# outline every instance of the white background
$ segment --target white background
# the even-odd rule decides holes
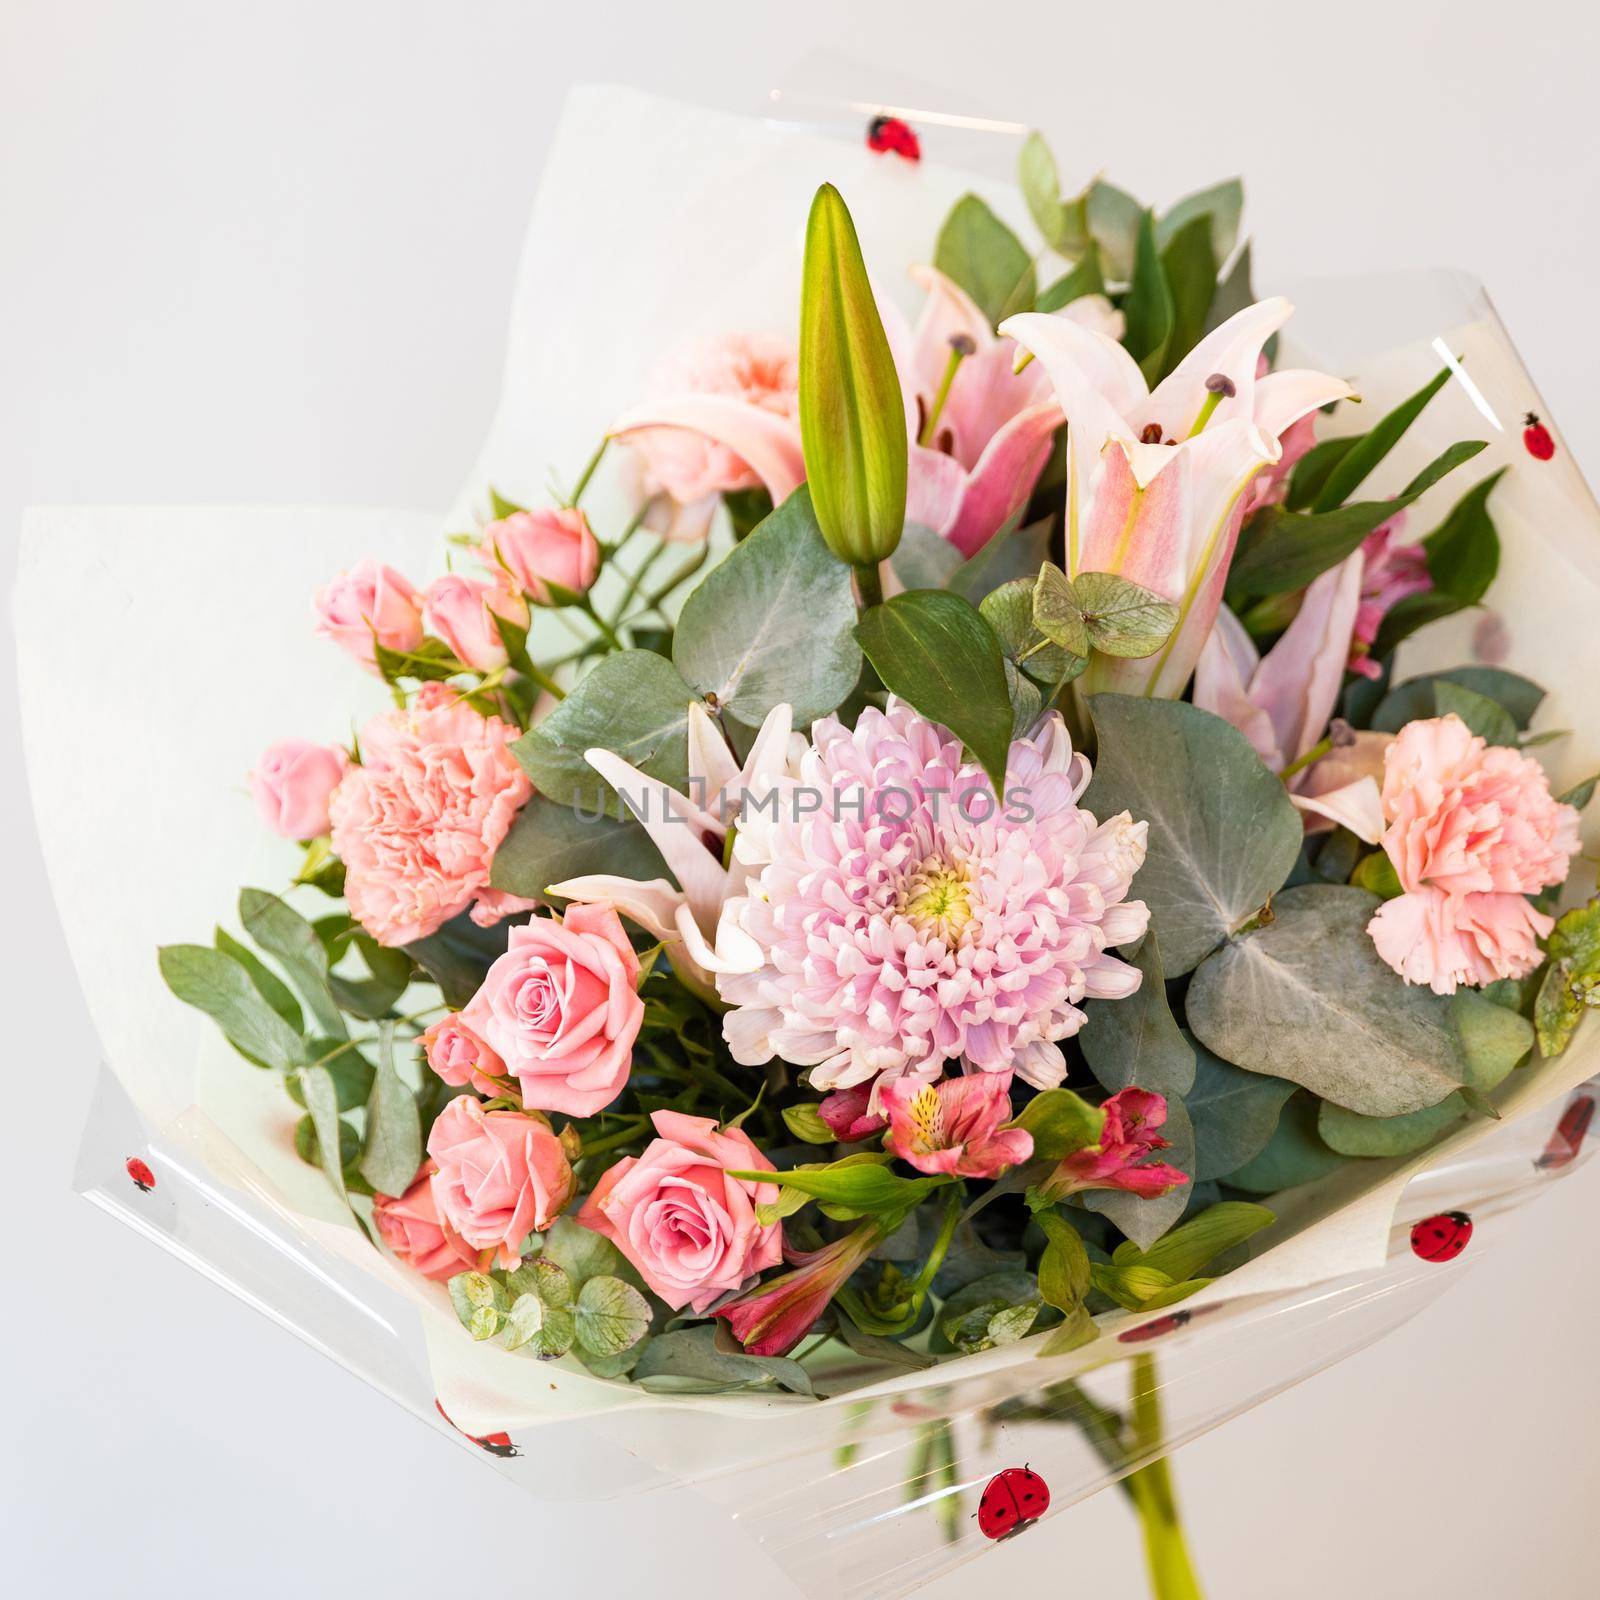
[[[1591,480],[1600,470],[1595,318],[1600,216],[1592,101],[1599,32],[1590,6],[1477,4],[976,3],[482,4],[3,0],[0,19],[0,524],[9,540],[27,502],[287,502],[444,507],[473,456],[493,407],[514,259],[565,85],[602,76],[720,105],[745,103],[805,52],[826,44],[1047,130],[1072,175],[1099,169],[1157,201],[1238,170],[1249,180],[1260,281],[1291,273],[1452,264],[1482,275]],[[70,1193],[69,1173],[96,1055],[33,846],[9,694],[4,704],[4,956],[6,1285],[0,1329],[0,1548],[20,1594],[334,1597],[547,1591],[785,1596],[791,1592],[707,1507],[681,1494],[598,1508],[542,1505]],[[1180,1488],[1212,1600],[1339,1596],[1573,1600],[1594,1594],[1592,1504],[1600,1473],[1591,1380],[1600,1298],[1591,1216],[1600,1176],[1565,1183],[1435,1309],[1386,1342],[1179,1453]],[[1104,1495],[927,1592],[949,1600],[973,1585],[1134,1600],[1143,1593],[1136,1535],[1117,1496]],[[213,603],[249,606],[249,573],[222,561]],[[72,595],[61,594],[61,650],[72,651]]]

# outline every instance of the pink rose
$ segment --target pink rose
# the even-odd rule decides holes
[[[638,1158],[621,1159],[604,1174],[578,1216],[579,1223],[611,1239],[651,1287],[674,1311],[688,1304],[697,1313],[783,1258],[782,1225],[758,1223],[754,1207],[777,1200],[778,1184],[729,1177],[729,1170],[771,1170],[771,1164],[740,1128],[718,1131],[715,1121],[661,1109],[652,1118],[658,1135]]]
[[[590,1117],[618,1097],[629,1077],[632,1049],[645,1009],[636,991],[640,966],[616,912],[609,904],[572,904],[563,917],[543,916],[510,931],[507,951],[492,964],[481,987],[461,1013],[463,1022],[495,1051],[518,1080],[526,1107]]]
[[[1410,982],[1426,982],[1439,994],[1453,993],[1460,982],[1475,985],[1528,973],[1539,963],[1536,939],[1547,936],[1553,921],[1523,898],[1562,883],[1580,846],[1578,812],[1551,797],[1547,776],[1535,760],[1514,749],[1490,746],[1453,715],[1410,722],[1391,743],[1385,759],[1382,805],[1387,826],[1381,841],[1405,892],[1379,908],[1368,928],[1382,958]]]
[[[377,672],[374,641],[391,651],[403,653],[415,651],[424,637],[419,595],[406,577],[369,557],[348,573],[340,574],[316,592],[313,598],[317,634],[338,643],[353,658],[369,670]]]
[[[798,419],[798,353],[791,340],[763,334],[725,333],[696,341],[675,352],[655,370],[649,386],[653,398],[670,400],[689,395],[710,395],[738,401],[789,419]],[[644,428],[628,435],[627,442],[637,450],[643,467],[643,491],[648,495],[666,495],[677,507],[698,507],[723,493],[759,487],[761,480],[748,464],[725,445],[684,428]],[[703,535],[705,519],[697,519]]]
[[[534,791],[509,749],[519,730],[498,718],[482,716],[444,684],[429,683],[418,692],[410,706],[374,717],[360,733],[361,765],[351,769],[335,791],[329,806],[333,848],[346,867],[345,894],[352,914],[383,945],[401,945],[423,938],[469,907],[476,921],[491,921],[534,904],[489,888],[490,865],[517,812]]]
[[[572,1197],[575,1179],[561,1142],[544,1118],[509,1110],[486,1112],[477,1099],[466,1094],[451,1101],[438,1116],[429,1135],[427,1151],[438,1167],[431,1180],[433,1197],[445,1234],[454,1234],[474,1252],[493,1251],[496,1264],[511,1269],[520,1264],[520,1248],[530,1232],[548,1229]]]
[[[582,511],[575,508],[546,508],[520,511],[487,526],[480,554],[488,566],[507,572],[512,583],[540,604],[550,604],[549,582],[579,593],[586,592],[597,576],[600,562],[599,546]]]
[[[379,1194],[373,1198],[373,1216],[378,1232],[393,1254],[405,1265],[433,1280],[440,1281],[477,1266],[477,1255],[457,1237],[448,1236],[441,1225],[430,1182],[435,1169],[433,1162],[425,1162],[405,1194],[397,1198]]]
[[[506,1077],[507,1069],[500,1057],[465,1024],[458,1013],[453,1013],[430,1026],[419,1038],[430,1067],[443,1082],[453,1087],[468,1087],[491,1098],[504,1092],[503,1083],[495,1081]]]
[[[464,665],[478,672],[490,672],[507,664],[509,656],[496,623],[502,618],[526,633],[531,618],[526,600],[504,583],[497,584],[450,573],[431,582],[424,595],[425,618],[429,627]]]
[[[329,801],[349,765],[343,750],[298,739],[286,739],[269,746],[250,775],[251,790],[260,814],[267,827],[287,839],[310,840],[329,830]]]

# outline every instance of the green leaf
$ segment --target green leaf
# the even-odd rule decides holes
[[[799,1395],[814,1396],[811,1380],[804,1367],[792,1359],[780,1357],[758,1357],[717,1348],[715,1327],[704,1324],[655,1336],[648,1344],[633,1374],[636,1385],[651,1392],[706,1393],[777,1386]]]
[[[1296,1088],[1288,1081],[1243,1070],[1227,1062],[1185,1034],[1194,1049],[1196,1064],[1194,1086],[1185,1098],[1194,1132],[1196,1154],[1192,1176],[1196,1183],[1222,1178],[1255,1158],[1267,1146],[1277,1126],[1284,1105]]]
[[[1172,1230],[1160,1242],[1144,1250],[1125,1242],[1113,1253],[1113,1264],[1124,1271],[1135,1266],[1162,1274],[1176,1283],[1195,1277],[1221,1254],[1243,1243],[1275,1220],[1273,1211],[1251,1202],[1225,1201],[1214,1204]]]
[[[1034,622],[1043,635],[1074,655],[1087,656],[1091,648],[1109,656],[1138,658],[1152,655],[1164,645],[1177,621],[1179,607],[1161,596],[1113,573],[1085,572],[1070,580],[1054,563],[1045,562],[1039,573],[1034,596]]]
[[[470,1271],[454,1275],[448,1281],[448,1293],[459,1320],[476,1341],[483,1341],[495,1336],[504,1324],[506,1314],[510,1309],[510,1302],[503,1289],[488,1274]]]
[[[1040,1259],[1038,1278],[1039,1293],[1046,1303],[1066,1312],[1081,1304],[1088,1294],[1090,1283],[1090,1264],[1086,1249],[1078,1232],[1055,1210],[1047,1210],[1037,1213],[1035,1220],[1046,1235],[1047,1245]]]
[[[799,410],[804,459],[814,516],[829,549],[843,562],[858,565],[886,560],[899,542],[906,504],[908,441],[900,382],[865,268],[852,219],[838,190],[826,183],[816,193],[807,224],[801,303]]]
[[[650,1305],[639,1291],[617,1277],[597,1276],[586,1281],[577,1297],[575,1310],[576,1338],[585,1353],[598,1357],[614,1356],[638,1343],[648,1331],[651,1318]]]
[[[445,681],[467,670],[442,641],[432,637],[424,639],[415,651],[395,651],[384,646],[374,638],[373,643],[375,663],[385,681],[392,684],[404,680],[420,682]]]
[[[796,726],[803,728],[835,709],[852,690],[861,671],[861,655],[853,633],[857,612],[850,572],[828,549],[818,526],[804,485],[708,573],[685,601],[674,635],[673,662],[689,685],[742,723],[756,728],[778,703],[790,703]]]
[[[784,1188],[836,1208],[842,1216],[901,1217],[933,1191],[950,1181],[942,1176],[907,1179],[890,1172],[875,1155],[864,1160],[852,1155],[832,1164],[802,1166],[778,1172],[729,1172],[733,1177],[759,1182],[779,1181]]]
[[[1231,317],[1258,301],[1252,285],[1252,248],[1247,240],[1225,278],[1218,283],[1205,321],[1204,334],[1213,331]],[[1226,258],[1220,254],[1217,259],[1221,262]]]
[[[1361,442],[1362,435],[1354,434],[1321,440],[1314,444],[1292,469],[1286,503],[1289,510],[1297,511],[1310,507],[1320,494],[1332,473],[1344,457]]]
[[[783,1121],[792,1135],[806,1143],[816,1145],[828,1145],[836,1142],[834,1132],[822,1118],[816,1103],[804,1103],[783,1108],[781,1113]]]
[[[1197,968],[1186,998],[1187,1019],[1195,1035],[1214,1052],[1244,1069],[1288,1079],[1335,1103],[1368,1116],[1394,1116],[1437,1104],[1465,1081],[1465,1065],[1449,1020],[1449,1001],[1423,986],[1406,983],[1378,954],[1366,927],[1380,902],[1366,892],[1349,886],[1314,884],[1286,890],[1275,899],[1273,920],[1227,944]]]
[[[1324,512],[1303,513],[1271,506],[1251,519],[1243,533],[1227,579],[1230,597],[1267,596],[1301,588],[1350,555],[1372,531],[1410,505],[1443,477],[1487,447],[1483,441],[1464,441],[1451,445],[1410,482],[1400,495],[1385,501],[1355,503]]]
[[[261,948],[278,959],[303,997],[322,1031],[335,1038],[347,1037],[348,1028],[331,990],[327,953],[311,924],[276,895],[253,887],[240,890],[238,912],[245,929]]]
[[[886,687],[931,720],[942,724],[963,741],[989,775],[997,797],[1003,797],[1012,723],[1003,652],[993,630],[972,604],[949,592],[924,590],[902,593],[862,614],[856,629],[861,646]]]
[[[1350,876],[1349,882],[1384,900],[1395,898],[1404,892],[1396,871],[1387,854],[1380,850],[1364,856]]]
[[[1164,251],[1186,227],[1201,219],[1208,221],[1207,242],[1212,261],[1218,265],[1226,262],[1237,244],[1244,199],[1242,180],[1233,177],[1181,198],[1156,223],[1156,241]]]
[[[626,1276],[630,1270],[621,1253],[605,1236],[580,1225],[570,1217],[560,1217],[544,1235],[539,1259],[562,1270],[577,1292],[592,1278]]]
[[[317,1136],[318,1151],[324,1173],[337,1194],[343,1198],[346,1194],[342,1155],[342,1125],[339,1117],[338,1096],[331,1076],[324,1065],[311,1065],[298,1072],[298,1085],[302,1102],[306,1107]]]
[[[1541,1054],[1548,1058],[1559,1054],[1566,1048],[1586,1008],[1600,1002],[1600,898],[1565,913],[1557,922],[1547,943],[1550,963],[1536,998],[1534,1016]]]
[[[1054,312],[1082,297],[1094,294],[1104,295],[1106,289],[1099,248],[1091,241],[1084,249],[1076,264],[1071,269],[1042,290],[1036,300],[1035,309],[1040,312]]]
[[[1077,1038],[1096,1080],[1111,1094],[1135,1086],[1159,1092],[1171,1099],[1186,1095],[1195,1081],[1196,1055],[1176,1023],[1167,1000],[1161,954],[1155,934],[1149,934],[1129,961],[1141,972],[1141,983],[1132,995],[1120,1000],[1088,1002],[1087,1021]]]
[[[1511,715],[1496,701],[1463,686],[1444,679],[1435,683],[1435,699],[1438,716],[1456,715],[1473,734],[1480,735],[1491,745],[1516,747],[1518,729]]]
[[[1012,232],[980,197],[969,193],[957,201],[941,229],[935,247],[934,266],[965,291],[994,326],[1008,314],[1031,309],[1037,296],[1037,279],[1030,254]]]
[[[1467,606],[1483,599],[1498,570],[1500,546],[1495,526],[1487,511],[1487,500],[1507,469],[1503,467],[1466,491],[1437,529],[1421,541],[1435,589],[1444,590]]]
[[[511,746],[514,755],[541,794],[557,804],[620,817],[620,802],[608,784],[587,764],[584,752],[593,747],[607,748],[655,780],[680,791],[687,782],[687,731],[689,702],[696,697],[674,665],[649,650],[627,650],[605,657],[541,722]]]
[[[890,565],[901,587],[906,589],[945,588],[964,561],[960,551],[937,531],[920,523],[908,522],[903,529],[901,540],[891,559]]]
[[[1443,368],[1429,383],[1387,414],[1348,451],[1343,454],[1327,476],[1313,503],[1314,511],[1327,512],[1342,505],[1389,453],[1431,400],[1450,378],[1450,368]]]
[[[1223,1180],[1231,1187],[1251,1193],[1272,1194],[1320,1179],[1343,1164],[1346,1159],[1328,1148],[1318,1133],[1319,1101],[1303,1091],[1294,1094],[1286,1103],[1271,1138],[1261,1152]]]
[[[507,1350],[528,1347],[535,1356],[544,1360],[560,1358],[571,1349],[576,1335],[576,1317],[572,1306],[554,1304],[533,1293],[524,1293],[515,1300],[505,1320]]]
[[[1011,531],[1002,528],[978,552],[959,567],[947,585],[949,589],[976,604],[1001,585],[1020,577],[1034,578],[1049,553],[1053,531],[1053,518],[1048,517]]]
[[[1173,311],[1172,328],[1161,367],[1161,376],[1175,368],[1203,336],[1207,315],[1214,295],[1219,258],[1213,251],[1213,219],[1204,214],[1192,216],[1165,240],[1158,226],[1157,235],[1162,271],[1168,285]]]
[[[306,1061],[304,1041],[264,999],[247,969],[219,950],[197,945],[171,945],[158,951],[159,970],[168,987],[179,999],[211,1016],[231,1043],[253,1061],[280,1071]]]
[[[1087,216],[1087,193],[1069,202],[1062,198],[1060,178],[1054,157],[1042,135],[1036,130],[1029,133],[1019,154],[1018,168],[1019,186],[1035,224],[1051,249],[1068,256],[1075,255],[1089,243]]]
[[[1023,576],[1001,585],[982,598],[978,610],[994,631],[1007,658],[1037,684],[1054,692],[1081,674],[1087,666],[1087,656],[1072,654],[1046,639],[1034,621],[1036,578]]]
[[[1132,275],[1140,232],[1148,214],[1134,197],[1104,180],[1096,180],[1087,191],[1086,212],[1090,232],[1098,248],[1109,278],[1126,283]]]
[[[373,1067],[353,1042],[346,1040],[311,1039],[306,1052],[309,1059],[327,1070],[334,1083],[338,1108],[341,1113],[365,1106],[371,1091],[374,1075]],[[285,1087],[291,1099],[303,1107],[305,1103],[297,1075],[291,1073],[285,1080]]]
[[[1600,774],[1596,774],[1582,781],[1558,796],[1560,803],[1568,804],[1581,811],[1585,808],[1593,798],[1597,785],[1600,785]]]
[[[504,497],[492,485],[488,488],[492,515],[495,520],[502,520],[526,509],[517,503]]]
[[[436,933],[402,947],[406,953],[439,987],[445,1004],[455,1010],[465,1006],[481,986],[489,967],[506,949],[509,925],[503,922],[488,928],[477,926],[467,913],[462,913],[443,925]],[[540,797],[536,796],[528,804],[535,805]]]
[[[664,876],[667,870],[658,850],[636,818],[596,817],[536,793],[520,810],[491,862],[491,886],[527,898],[544,898],[552,884],[596,873],[610,873],[641,881]]]
[[[336,1002],[346,1014],[368,1021],[377,1021],[388,1015],[410,984],[414,975],[412,962],[403,949],[381,946],[367,934],[357,932],[351,939],[370,975],[367,979],[356,979],[331,971],[329,981]]]
[[[913,1349],[897,1340],[869,1333],[857,1327],[848,1315],[841,1315],[837,1320],[836,1335],[853,1353],[868,1359],[880,1361],[906,1370],[924,1370],[935,1365],[935,1358]]]
[[[1186,703],[1100,693],[1089,701],[1099,744],[1094,776],[1082,803],[1097,817],[1107,818],[1125,810],[1149,823],[1148,852],[1133,892],[1149,905],[1168,977],[1189,971],[1224,939],[1252,918],[1287,878],[1299,856],[1304,827],[1280,780],[1265,767],[1245,737],[1223,720]]]
[[[1396,733],[1408,722],[1438,716],[1437,685],[1442,682],[1457,684],[1496,702],[1509,713],[1517,730],[1527,729],[1546,693],[1537,683],[1494,667],[1469,666],[1407,680],[1389,691],[1374,709],[1369,724],[1375,730]]]
[[[1074,1152],[1098,1143],[1104,1126],[1104,1112],[1098,1107],[1092,1106],[1071,1090],[1057,1088],[1041,1092],[1028,1102],[1010,1125],[1024,1129],[1033,1136],[1033,1159],[1055,1162]]]
[[[397,1197],[403,1195],[415,1179],[423,1156],[422,1132],[417,1104],[412,1092],[399,1077],[393,1064],[393,1022],[381,1024],[378,1059],[367,1104],[366,1128],[359,1171],[377,1193]]]
[[[305,1030],[302,1010],[291,989],[247,947],[218,926],[214,931],[214,943],[217,950],[230,957],[245,969],[261,996],[295,1033],[300,1034]]]
[[[929,1348],[939,1352],[958,1350],[968,1354],[1018,1340],[1030,1331],[1043,1306],[1033,1275],[1018,1269],[1004,1269],[972,1281],[949,1297],[941,1306]]]
[[[1153,214],[1146,210],[1139,222],[1130,288],[1122,306],[1126,322],[1123,344],[1139,363],[1147,381],[1153,386],[1164,370],[1175,324],[1175,309],[1170,287],[1163,271],[1155,236]]]
[[[312,1117],[308,1113],[297,1119],[294,1135],[294,1142],[297,1155],[307,1166],[322,1167],[321,1148]],[[348,1172],[360,1154],[360,1138],[354,1127],[341,1117],[339,1125],[340,1170]]]

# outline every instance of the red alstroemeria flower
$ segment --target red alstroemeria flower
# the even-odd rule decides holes
[[[1011,1116],[1010,1073],[979,1073],[928,1084],[908,1075],[880,1083],[880,1101],[890,1120],[886,1149],[924,1173],[988,1179],[1032,1156],[1033,1136],[1021,1128],[1001,1129]]]
[[[1053,1201],[1086,1189],[1110,1188],[1124,1190],[1146,1198],[1157,1198],[1188,1181],[1188,1175],[1168,1164],[1145,1159],[1171,1144],[1155,1131],[1166,1121],[1167,1103],[1161,1094],[1138,1088],[1127,1088],[1106,1100],[1101,1108],[1105,1116],[1100,1142],[1066,1155],[1040,1189]]]
[[[715,1311],[715,1316],[724,1319],[747,1353],[760,1356],[783,1356],[801,1341],[835,1295],[884,1237],[882,1227],[869,1220],[832,1244],[812,1252],[785,1252],[792,1269],[772,1278],[753,1291]]]

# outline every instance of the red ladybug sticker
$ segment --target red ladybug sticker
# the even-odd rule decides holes
[[[1455,1259],[1464,1251],[1472,1236],[1473,1224],[1469,1215],[1458,1210],[1428,1217],[1415,1224],[1411,1233],[1411,1247],[1415,1255],[1425,1261],[1440,1263]]]
[[[441,1417],[454,1429],[482,1449],[498,1457],[507,1459],[521,1456],[522,1452],[512,1442],[506,1432],[499,1431],[481,1436],[474,1436],[461,1429],[445,1411],[440,1401],[436,1398],[436,1409]]]
[[[156,1180],[151,1168],[145,1161],[137,1157],[128,1157],[125,1163],[125,1170],[137,1189],[142,1193],[149,1193],[155,1186]]]
[[[889,116],[877,116],[869,125],[867,140],[868,148],[879,153],[893,153],[910,162],[919,161],[921,156],[920,140],[909,124],[898,118]]]
[[[1535,413],[1530,411],[1525,414],[1523,440],[1528,453],[1537,460],[1546,461],[1552,459],[1555,453],[1555,442],[1550,432]]]
[[[987,1538],[998,1540],[1020,1531],[1033,1523],[1048,1510],[1050,1499],[1049,1489],[1042,1477],[1025,1467],[1006,1469],[991,1479],[981,1496],[977,1514],[980,1528]]]
[[[1545,1149],[1535,1162],[1535,1167],[1542,1171],[1560,1170],[1575,1160],[1594,1120],[1595,1098],[1591,1093],[1581,1092],[1572,1099],[1565,1109]]]
[[[1142,1325],[1125,1330],[1118,1335],[1119,1342],[1134,1343],[1150,1341],[1180,1329],[1192,1321],[1193,1313],[1186,1310],[1179,1310],[1158,1317]]]

